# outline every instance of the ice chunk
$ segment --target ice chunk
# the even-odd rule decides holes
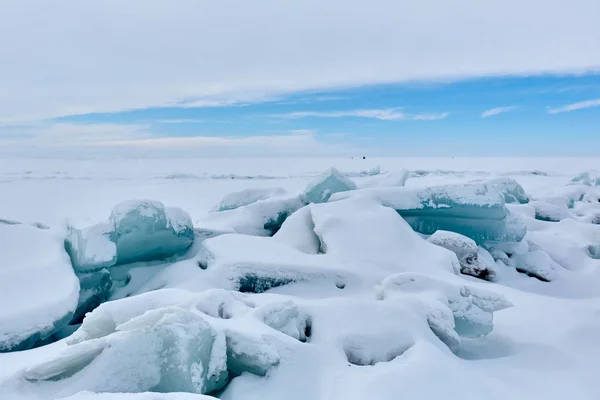
[[[600,186],[600,171],[590,171],[584,172],[573,178],[571,182],[577,184],[581,184],[589,186]]]
[[[487,183],[491,185],[497,189],[504,197],[505,203],[510,203],[525,204],[529,202],[529,198],[522,186],[514,179],[506,177],[501,177],[503,178],[498,178],[487,181]]]
[[[403,188],[380,188],[364,189],[346,193],[339,193],[332,196],[331,201],[355,197],[371,197],[383,205],[395,209],[411,226],[416,231],[423,234],[430,235],[439,230],[456,232],[475,240],[478,244],[487,241],[520,241],[526,233],[526,227],[522,220],[516,215],[511,214],[505,207],[502,194],[490,185],[480,184],[441,186],[421,189]]]
[[[282,242],[306,254],[317,254],[322,252],[320,239],[314,231],[315,227],[314,222],[312,218],[311,205],[308,205],[293,213],[283,224],[281,228],[273,237],[274,239]]]
[[[567,218],[572,218],[572,216],[568,209],[554,204],[540,201],[533,201],[529,204],[534,207],[535,211],[535,219],[543,221],[553,222],[557,222]]]
[[[260,200],[248,205],[231,210],[211,213],[197,223],[205,229],[217,231],[233,231],[237,233],[260,236],[273,236],[280,228],[285,220],[293,213],[307,204],[300,195],[275,197],[264,200]]]
[[[331,167],[308,184],[304,191],[304,194],[308,203],[322,203],[328,201],[332,194],[347,191],[353,190],[357,188],[356,184],[335,168]]]
[[[115,242],[117,238],[114,229],[114,224],[107,221],[81,229],[77,229],[70,227],[65,243],[65,248],[70,256],[73,267],[77,272],[86,272],[97,271],[111,266],[117,264],[117,248]]]
[[[215,212],[231,210],[254,203],[261,200],[266,200],[273,197],[277,197],[285,195],[286,191],[280,188],[262,188],[260,189],[247,189],[240,191],[227,194],[218,204],[213,207],[211,211]]]
[[[389,172],[367,182],[362,187],[404,187],[409,176],[409,171],[405,169],[400,170],[394,171]]]
[[[162,259],[185,252],[194,241],[194,233],[191,218],[185,211],[177,208],[165,208],[162,203],[149,200],[135,200],[119,204],[113,210],[109,218],[114,225],[116,238],[117,256],[117,263],[122,264],[134,262]]]
[[[465,236],[452,232],[438,230],[428,238],[428,241],[434,244],[447,249],[455,253],[461,266],[461,273],[477,277],[483,279],[490,280],[494,278],[495,272],[487,266],[480,263],[478,256],[479,249],[475,241]]]
[[[222,389],[227,382],[227,372],[225,362],[225,347],[216,345],[218,334],[201,315],[178,307],[168,307],[149,311],[116,327],[115,332],[99,338],[70,345],[58,356],[24,371],[23,378],[35,385],[44,382],[46,389],[54,390],[59,395],[66,392],[75,393],[82,390],[110,392],[174,392],[209,393]],[[218,367],[210,366],[213,359],[220,360]]]
[[[517,214],[519,214],[526,217],[534,219],[535,217],[536,212],[534,207],[533,207],[530,202],[529,204],[506,204],[506,208],[512,213]]]
[[[79,299],[76,311],[71,322],[72,323],[81,323],[86,313],[91,311],[98,307],[101,304],[108,300],[113,283],[111,277],[111,273],[106,269],[102,270],[83,274],[78,274],[80,285]]]
[[[331,201],[357,197],[367,197],[374,198],[383,205],[394,209],[406,215],[430,215],[449,217],[459,217],[503,219],[506,214],[503,197],[497,189],[485,184],[466,184],[464,185],[455,185],[437,186],[425,188],[368,188],[350,192],[336,193],[331,197]]]
[[[115,332],[118,326],[143,314],[149,310],[168,307],[188,302],[192,299],[192,295],[189,291],[173,289],[162,289],[131,297],[104,303],[86,316],[80,328],[71,336],[67,340],[67,344],[74,344],[99,338],[109,335]]]
[[[79,289],[79,283],[64,249],[63,238],[53,230],[42,230],[26,225],[10,225],[0,224],[0,306],[0,352],[28,349],[35,346],[37,342],[46,339],[70,321],[77,306]]]
[[[450,309],[454,318],[454,329],[459,336],[468,337],[476,337],[488,335],[493,330],[493,312],[507,308],[512,305],[501,295],[472,286],[446,281],[426,275],[414,273],[401,273],[392,275],[382,281],[378,289],[378,298],[383,299],[393,298],[397,296],[404,297],[417,294],[423,294],[430,297],[432,292],[437,303],[433,303],[428,319],[433,331],[447,344],[455,341],[453,335],[447,331],[451,325],[448,320],[448,313],[439,307],[440,303]]]

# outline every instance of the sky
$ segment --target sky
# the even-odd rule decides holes
[[[311,0],[288,2],[269,0],[179,0],[175,2],[144,0],[85,2],[70,0],[0,0],[0,156],[83,156],[88,155],[171,156],[596,156],[600,147],[600,5],[597,0],[488,0],[424,0],[419,2],[400,0]]]

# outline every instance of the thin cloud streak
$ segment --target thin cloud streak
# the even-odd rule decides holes
[[[502,107],[498,107],[490,109],[485,111],[481,114],[481,118],[486,118],[497,115],[516,110],[519,106],[506,106]]]
[[[273,116],[284,119],[317,118],[343,118],[347,117],[362,118],[367,118],[387,121],[406,120],[420,120],[427,121],[444,119],[450,115],[448,112],[437,114],[410,114],[400,111],[400,108],[389,108],[385,109],[361,109],[329,112],[307,111],[301,111],[275,115]]]
[[[548,108],[548,114],[554,114],[574,111],[584,109],[596,107],[600,107],[600,99],[593,99],[595,100],[590,100],[569,104],[561,107],[555,108]]]

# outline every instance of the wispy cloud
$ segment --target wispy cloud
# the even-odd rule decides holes
[[[445,113],[433,114],[421,114],[411,115],[411,119],[418,120],[426,121],[441,120],[446,118],[451,114],[448,112],[443,112]]]
[[[153,122],[165,124],[184,124],[188,123],[190,124],[197,123],[203,123],[207,122],[207,120],[197,119],[187,119],[184,118],[180,119],[162,119],[154,120]]]
[[[595,100],[590,100],[569,104],[561,107],[553,108],[548,108],[548,114],[553,114],[566,112],[570,112],[582,109],[590,108],[595,107],[600,107],[600,99],[593,99]]]
[[[517,106],[506,106],[502,107],[498,107],[486,110],[481,115],[482,118],[486,118],[497,115],[515,110],[519,107]]]
[[[339,118],[350,117],[375,119],[388,121],[401,120],[437,120],[446,118],[450,114],[446,112],[439,114],[411,114],[402,112],[400,108],[389,108],[385,109],[360,109],[330,112],[308,111],[301,111],[275,115],[277,117],[287,119],[295,119],[311,117],[324,118]]]

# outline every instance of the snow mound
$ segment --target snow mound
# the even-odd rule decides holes
[[[567,218],[572,218],[572,215],[566,207],[562,207],[554,204],[540,201],[533,201],[529,203],[535,210],[535,219],[543,221],[553,222],[557,222]]]
[[[0,241],[2,248],[0,260],[0,352],[30,349],[70,322],[77,305],[79,288],[78,280],[69,262],[69,258],[64,249],[61,236],[51,230],[43,230],[26,225],[10,225],[0,224]]]
[[[381,300],[408,300],[412,296],[419,295],[429,304],[428,319],[429,326],[436,335],[455,352],[460,346],[461,337],[476,337],[488,335],[493,330],[493,312],[499,311],[512,306],[503,296],[490,291],[452,281],[448,281],[426,275],[414,273],[402,273],[389,276],[380,283],[377,296]]]

